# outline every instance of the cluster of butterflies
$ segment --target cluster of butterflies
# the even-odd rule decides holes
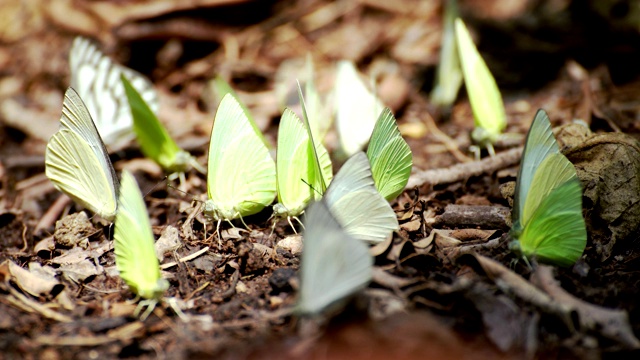
[[[385,108],[379,116],[371,133],[367,154],[360,151],[348,159],[334,178],[328,152],[320,142],[315,142],[300,87],[299,94],[304,117],[302,121],[292,110],[285,109],[280,121],[277,152],[277,167],[269,152],[266,141],[247,110],[230,90],[222,99],[216,113],[212,130],[207,173],[208,197],[203,211],[206,218],[217,222],[218,235],[221,222],[245,217],[259,212],[272,203],[277,194],[278,202],[273,208],[275,220],[286,218],[292,226],[291,219],[301,215],[309,202],[322,200],[339,220],[341,227],[360,241],[375,243],[387,239],[399,226],[395,213],[389,204],[404,188],[411,172],[412,160],[410,148],[401,135],[391,111]],[[72,69],[72,83],[87,94],[80,95],[72,86],[65,93],[59,131],[50,138],[46,154],[46,174],[56,187],[80,204],[109,221],[116,220],[114,233],[116,261],[121,276],[133,291],[142,298],[153,300],[161,297],[169,284],[161,277],[153,248],[154,240],[142,197],[134,177],[124,170],[120,185],[106,148],[118,148],[129,135],[127,129],[136,137],[144,154],[154,160],[170,173],[183,174],[191,168],[204,172],[193,156],[179,148],[156,117],[157,97],[150,83],[142,75],[114,63],[86,39],[78,38],[73,43],[70,63],[79,69]],[[106,95],[103,89],[113,89],[109,98],[100,99],[96,93]],[[105,146],[102,135],[113,141]],[[120,102],[118,95],[126,98],[127,102]],[[93,64],[93,78],[88,71]]]
[[[278,203],[273,206],[274,217],[291,221],[304,212],[309,203],[313,202],[305,217],[305,245],[301,265],[301,286],[298,306],[300,313],[316,313],[366,285],[371,279],[372,258],[365,243],[376,243],[387,239],[400,225],[388,201],[398,196],[406,185],[412,166],[411,150],[399,132],[395,119],[389,109],[382,109],[372,130],[366,154],[357,149],[333,178],[329,154],[320,141],[316,143],[311,122],[299,86],[298,90],[303,115],[302,120],[291,110],[285,108],[279,125],[276,163],[270,155],[267,143],[246,109],[230,90],[222,99],[215,116],[211,137],[207,174],[208,199],[204,206],[205,217],[219,223],[239,219],[263,211],[277,195]],[[153,248],[154,240],[143,199],[134,177],[124,170],[120,185],[101,135],[113,140],[108,146],[118,148],[131,129],[145,155],[153,159],[169,172],[183,174],[191,168],[204,172],[194,157],[179,148],[156,117],[157,97],[150,82],[141,75],[112,62],[86,39],[79,38],[74,41],[70,61],[79,75],[72,76],[72,84],[86,92],[82,97],[71,86],[65,94],[60,129],[49,141],[46,156],[46,174],[57,188],[87,208],[109,221],[115,220],[114,244],[117,266],[121,276],[134,292],[154,305],[168,287],[168,282],[162,278]],[[535,257],[562,265],[570,265],[582,254],[586,241],[586,232],[581,213],[581,191],[574,167],[559,151],[546,114],[539,111],[529,132],[518,180],[514,210],[513,249],[528,258]],[[112,104],[96,95],[99,89],[112,89]],[[115,129],[107,124],[118,123]]]
[[[475,45],[468,30],[463,22],[458,16],[456,0],[448,0],[445,9],[441,56],[436,75],[436,82],[431,97],[432,102],[437,105],[447,107],[452,105],[464,80],[474,119],[474,129],[471,134],[471,138],[475,144],[472,148],[478,158],[480,148],[486,148],[491,156],[496,155],[493,146],[496,142],[513,134],[503,134],[507,124],[505,110],[500,91],[494,78]]]

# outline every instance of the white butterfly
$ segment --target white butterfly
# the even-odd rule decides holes
[[[159,106],[158,95],[150,81],[140,73],[116,63],[102,53],[94,43],[87,38],[76,37],[73,42],[69,56],[71,76],[71,85],[83,99],[93,119],[104,142],[111,151],[115,151],[124,147],[134,138],[132,118],[124,88],[121,82],[120,75],[123,73],[141,95],[153,112],[157,113]]]
[[[47,146],[45,158],[45,174],[53,183],[55,187],[85,207],[107,220],[112,221],[115,217],[117,206],[117,192],[119,188],[118,181],[104,144],[101,139],[86,106],[73,88],[68,88],[65,94],[59,131],[52,136]]]
[[[369,161],[365,153],[358,152],[345,162],[330,184],[324,197],[331,211],[347,233],[360,240],[372,243],[382,242],[390,236],[392,232],[399,229],[399,224],[395,213],[389,204],[376,189],[373,178]]]
[[[384,107],[383,103],[368,88],[362,80],[358,71],[353,63],[349,61],[340,61],[338,65],[336,83],[335,87],[337,107],[336,118],[336,124],[342,149],[348,157],[363,149],[368,142],[380,113]]]
[[[372,275],[373,258],[369,253],[366,245],[349,235],[340,225],[332,215],[324,201],[320,201],[309,206],[306,213],[305,221],[304,246],[301,259],[300,272],[301,283],[297,307],[298,312],[304,314],[318,314],[328,306],[337,302],[363,288],[370,282]]]

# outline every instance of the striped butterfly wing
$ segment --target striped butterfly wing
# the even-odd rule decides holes
[[[126,95],[120,79],[121,74],[127,77],[153,111],[157,112],[159,108],[159,99],[152,83],[140,73],[116,63],[100,51],[92,41],[83,37],[76,37],[71,47],[69,59],[71,74],[71,85],[83,99],[107,147],[113,151],[118,150],[127,145],[133,138],[133,122]]]

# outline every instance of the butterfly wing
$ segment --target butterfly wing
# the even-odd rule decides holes
[[[297,308],[300,313],[307,314],[317,314],[330,305],[339,301],[363,288],[370,282],[372,275],[373,257],[369,254],[367,246],[354,238],[344,230],[332,215],[325,203],[321,201],[310,205],[305,217],[304,247],[301,258],[300,273],[301,283]]]
[[[162,124],[146,102],[130,82],[123,73],[121,80],[127,97],[133,120],[133,128],[142,151],[146,156],[152,159],[162,167],[167,170],[174,172],[184,172],[188,169],[191,159],[191,155],[182,150],[171,137],[166,129]]]
[[[582,212],[582,194],[580,182],[577,178],[573,177],[551,191],[542,201],[531,217],[529,222],[525,225],[524,230],[519,240],[522,253],[529,257],[534,256],[545,262],[556,264],[562,266],[572,266],[582,254],[586,245],[587,235],[586,227]]]
[[[333,177],[332,166],[331,160],[327,151],[320,141],[316,143],[308,115],[305,100],[300,86],[298,83],[298,92],[303,115],[303,119],[309,141],[309,147],[310,165],[309,169],[310,173],[310,183],[315,191],[313,193],[314,199],[319,200],[325,192]]]
[[[359,152],[345,162],[327,190],[324,198],[335,217],[348,233],[358,239],[373,243],[384,241],[391,233],[400,228],[395,213],[388,203],[375,188],[368,159],[364,153]]]
[[[324,104],[315,84],[315,74],[313,61],[310,53],[307,54],[305,68],[306,66],[306,80],[304,83],[305,105],[308,111],[309,124],[315,141],[316,141],[321,145],[331,125],[332,120],[331,111],[331,107]]]
[[[551,154],[559,154],[559,148],[556,140],[553,134],[548,116],[544,110],[540,109],[536,114],[527,135],[516,185],[514,205],[512,215],[513,222],[515,230],[520,232],[522,225],[527,222],[522,218],[524,211],[524,206],[529,193],[534,176],[542,162]]]
[[[286,208],[288,216],[297,216],[302,212],[307,203],[313,197],[309,173],[314,161],[309,153],[310,146],[307,132],[297,116],[289,109],[285,109],[279,125],[278,136],[276,169],[277,175],[278,202]]]
[[[376,122],[378,116],[384,107],[382,103],[367,87],[361,79],[355,66],[352,62],[346,61],[340,61],[338,65],[336,84],[336,98],[337,104],[336,123],[342,149],[348,157],[363,149],[370,137]]]
[[[267,148],[261,140],[241,106],[232,94],[226,94],[222,100],[216,114],[212,131],[209,152],[207,184],[209,197],[221,214],[213,216],[217,220],[228,220],[257,213],[272,202],[276,194],[276,168]]]
[[[114,235],[114,251],[116,258],[116,265],[121,276],[134,293],[145,299],[159,299],[168,287],[168,282],[162,278],[159,267],[159,263],[155,253],[154,239],[145,204],[135,178],[125,170],[122,175],[122,183],[120,192],[118,213],[116,217]]]
[[[60,130],[52,136],[47,146],[45,158],[45,169],[46,175],[57,188],[85,207],[107,220],[112,221],[116,215],[118,183],[116,175],[103,143],[85,105],[74,89],[70,88],[65,92]]]
[[[408,145],[401,135],[396,123],[396,121],[390,109],[385,108],[378,119],[374,128],[367,151],[367,156],[371,165],[371,169],[376,186],[381,195],[389,201],[395,199],[404,189],[408,181],[411,172],[412,164],[412,154]]]
[[[454,22],[458,15],[457,0],[447,0],[444,12],[444,19],[443,30],[440,52],[440,59],[437,65],[436,74],[436,83],[431,94],[431,102],[437,106],[446,107],[450,107],[455,101],[463,79],[463,75],[460,66],[460,62],[456,46],[455,27]]]
[[[479,143],[494,142],[506,126],[506,116],[503,103],[500,92],[494,79],[489,69],[476,48],[468,31],[462,20],[458,18],[455,22],[458,51],[463,73],[466,88],[474,116],[476,129],[483,129],[476,132],[477,136],[474,140]]]
[[[71,74],[71,86],[78,92],[85,102],[103,140],[112,150],[117,150],[128,144],[134,136],[133,131],[133,121],[120,79],[121,73],[128,78],[154,113],[158,111],[159,105],[158,96],[151,82],[140,73],[115,63],[108,57],[103,54],[93,42],[86,38],[76,37],[73,42],[70,52],[69,59]]]
[[[550,193],[567,181],[577,178],[576,170],[573,165],[565,156],[560,153],[554,153],[547,156],[540,165],[534,175],[530,190],[527,195],[524,206],[524,210],[522,214],[522,223],[526,227],[535,212],[543,201],[548,198]]]

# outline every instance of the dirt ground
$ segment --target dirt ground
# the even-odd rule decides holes
[[[568,126],[557,131],[566,156],[578,167],[585,192],[583,207],[590,237],[583,257],[572,267],[528,266],[509,251],[510,203],[502,194],[517,173],[523,141],[496,147],[497,155],[476,161],[468,150],[474,121],[463,86],[452,109],[438,109],[430,101],[442,35],[442,4],[438,1],[319,0],[259,1],[234,0],[64,1],[3,1],[0,10],[0,138],[0,359],[206,358],[408,358],[478,359],[483,358],[637,358],[640,354],[640,242],[637,234],[640,221],[640,36],[640,6],[634,1],[521,0],[459,1],[460,11],[503,92],[508,120],[507,133],[525,134],[538,108],[546,109],[555,127],[581,119],[597,134],[576,143]],[[170,281],[167,299],[143,322],[134,317],[134,296],[115,272],[110,223],[91,217],[83,230],[82,242],[65,246],[52,241],[57,221],[63,219],[78,227],[68,216],[83,210],[56,190],[44,174],[44,151],[49,137],[58,129],[63,95],[69,83],[68,51],[76,34],[93,38],[110,57],[150,77],[161,96],[160,118],[174,138],[204,165],[215,108],[210,81],[216,75],[229,81],[252,112],[268,141],[275,146],[280,109],[279,94],[291,92],[308,53],[314,58],[319,90],[331,91],[336,60],[352,59],[363,73],[376,79],[379,96],[393,111],[413,153],[414,168],[406,191],[392,204],[402,226],[390,242],[377,246],[373,282],[343,309],[318,319],[297,318],[291,310],[295,304],[300,249],[285,245],[301,241],[284,220],[271,236],[270,209],[245,219],[250,229],[224,227],[221,242],[204,225],[193,198],[206,198],[206,176],[189,171],[183,192],[167,181],[159,167],[143,157],[136,144],[111,154],[117,172],[127,169],[134,172],[146,199],[155,236],[178,237],[180,246],[164,249],[163,276]],[[325,140],[330,153],[338,147],[337,134],[332,129]],[[178,316],[171,305],[180,307],[185,316]]]

